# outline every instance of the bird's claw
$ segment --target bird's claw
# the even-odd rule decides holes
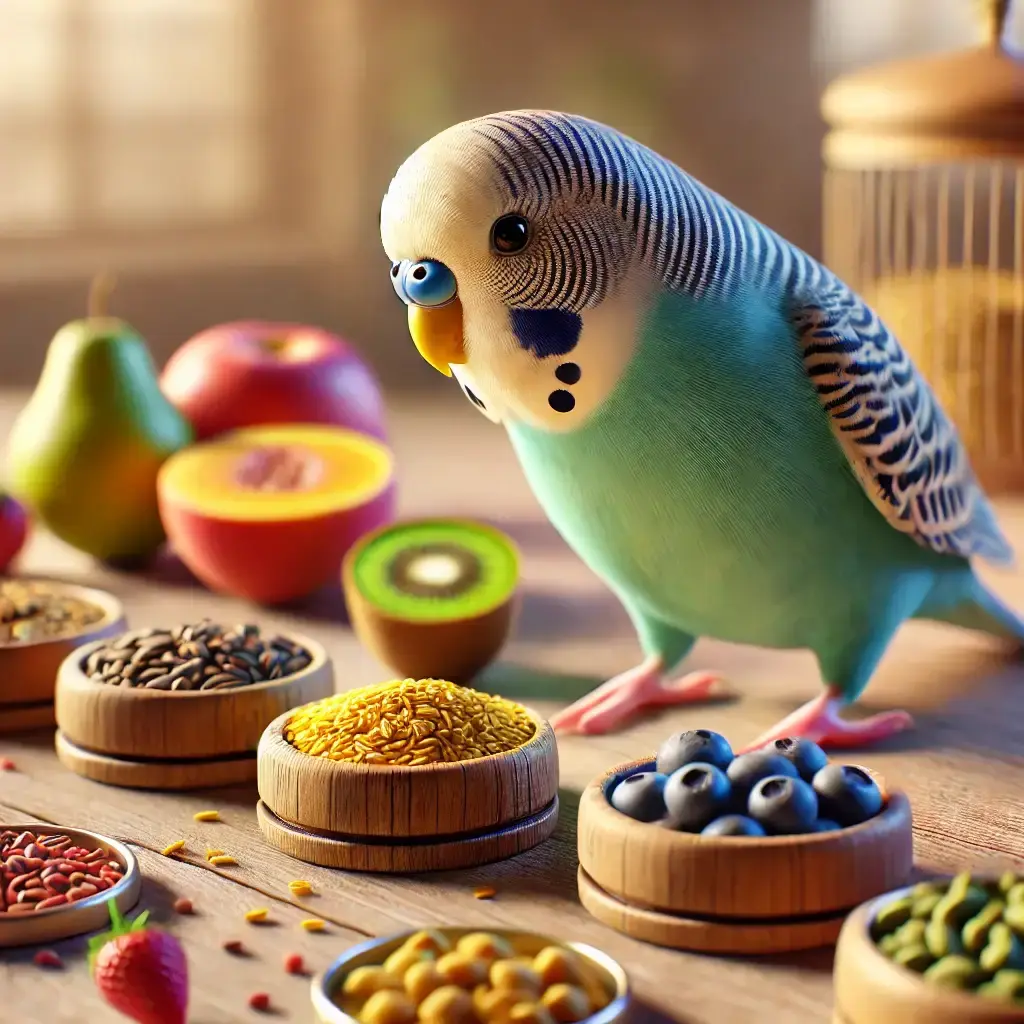
[[[791,737],[807,738],[825,749],[853,749],[866,746],[913,727],[913,717],[903,710],[885,712],[857,721],[845,720],[839,715],[843,702],[826,692],[801,707],[739,752],[743,753],[760,749],[779,739]]]
[[[722,680],[717,674],[708,672],[695,672],[673,681],[666,681],[659,662],[653,659],[611,679],[550,719],[552,728],[559,733],[600,734],[611,730],[645,708],[698,702],[708,699]]]

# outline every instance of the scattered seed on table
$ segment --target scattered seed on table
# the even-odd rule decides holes
[[[238,863],[236,859],[230,856],[221,854],[209,858],[209,862],[215,866],[221,867],[232,866],[237,866]]]
[[[175,900],[173,907],[174,911],[181,915],[192,915],[194,911],[192,900],[182,897]]]
[[[16,764],[12,759],[5,757],[0,759],[0,771],[16,771]]]
[[[196,813],[193,815],[193,819],[198,822],[213,822],[220,821],[220,815],[218,810],[205,810]]]
[[[225,951],[233,955],[245,955],[246,951],[243,942],[239,940],[227,940],[223,942],[222,947]]]
[[[313,895],[314,890],[310,882],[299,880],[288,882],[288,888],[292,895],[299,896],[308,896]]]
[[[206,853],[206,858],[208,861],[215,857],[221,856],[225,856],[225,851],[219,849],[211,848],[207,848]]]
[[[0,829],[0,862],[4,866],[0,878],[0,914],[25,915],[69,904],[112,888],[123,880],[125,868],[102,847],[88,848],[77,846],[69,836]]]
[[[62,959],[55,951],[48,949],[41,949],[34,954],[33,963],[38,967],[59,969],[64,967]]]
[[[473,897],[479,900],[488,900],[494,897],[497,892],[495,888],[490,886],[480,886],[473,890]]]
[[[305,919],[300,922],[300,926],[304,931],[311,932],[319,932],[324,930],[326,926],[326,922],[321,919],[311,918],[309,919]]]
[[[266,908],[256,908],[245,913],[245,919],[250,923],[261,923],[267,921],[269,914],[269,910]]]
[[[287,973],[293,975],[304,975],[306,971],[303,957],[299,954],[295,953],[289,953],[284,958],[284,968]]]
[[[269,994],[262,992],[258,992],[253,994],[249,997],[248,1004],[251,1009],[262,1012],[269,1010],[271,1001]]]
[[[163,856],[168,857],[180,852],[185,848],[186,844],[185,840],[179,839],[166,846],[161,852]]]

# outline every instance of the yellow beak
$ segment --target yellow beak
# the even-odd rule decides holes
[[[464,364],[466,360],[463,337],[463,324],[462,309],[460,299],[456,298],[444,306],[433,308],[410,305],[408,312],[409,330],[417,350],[428,363],[444,375],[452,377],[451,364]]]

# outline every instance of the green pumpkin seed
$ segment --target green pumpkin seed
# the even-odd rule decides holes
[[[894,953],[892,957],[893,961],[911,970],[921,973],[925,972],[935,961],[933,957],[923,943],[901,946]]]
[[[977,914],[964,925],[962,931],[962,940],[964,949],[972,953],[979,953],[985,946],[989,932],[993,925],[1001,921],[1004,905],[1002,900],[993,899]]]
[[[957,955],[951,955],[939,959],[924,972],[925,979],[934,984],[950,988],[965,989],[973,987],[976,983],[979,973],[977,965],[969,958]]]

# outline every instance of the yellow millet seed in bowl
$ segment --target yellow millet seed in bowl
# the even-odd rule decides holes
[[[522,705],[442,680],[403,680],[391,681],[332,696],[297,709],[285,727],[285,740],[303,753],[339,761],[383,765],[417,766],[440,762],[459,762],[512,751],[532,739],[537,729]]]

